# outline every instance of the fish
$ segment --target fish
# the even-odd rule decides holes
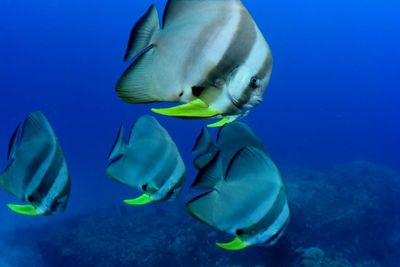
[[[124,200],[124,203],[130,205],[143,205],[157,201],[171,201],[177,198],[182,190],[186,175],[186,167],[176,145],[168,133],[158,122],[154,117],[147,115],[142,115],[136,122],[132,128],[128,142],[125,141],[123,125],[121,126],[109,156],[109,163],[106,172],[108,177],[115,181],[130,187],[136,188],[142,192],[142,195],[134,199]]]
[[[37,111],[30,114],[15,130],[10,140],[8,154],[8,165],[0,175],[0,187],[13,196],[27,203],[26,205],[22,205],[8,204],[8,207],[14,212],[25,215],[50,215],[65,211],[69,199],[71,179],[67,164],[61,146],[57,137],[48,120],[42,112]]]
[[[238,121],[225,125],[219,128],[215,144],[211,137],[211,136],[206,127],[203,127],[196,140],[194,147],[192,148],[192,152],[195,156],[194,163],[195,167],[199,170],[203,168],[215,155],[218,151],[221,153],[222,163],[225,169],[234,155],[243,147],[250,146],[258,148],[262,150],[266,153],[266,149],[262,141],[253,131],[249,126],[242,122]]]
[[[187,211],[196,219],[214,228],[235,236],[232,242],[215,244],[220,247],[227,250],[239,250],[253,246],[267,246],[274,245],[284,233],[290,220],[290,212],[287,199],[286,189],[279,171],[273,162],[264,151],[254,147],[244,147],[237,152],[231,160],[227,172],[223,173],[221,153],[217,153],[214,157],[202,170],[200,179],[204,181],[202,185],[207,185],[208,191],[195,197],[186,204]]]
[[[132,62],[117,82],[116,91],[120,98],[130,104],[137,104],[161,102],[173,102],[182,104],[173,107],[150,109],[155,113],[179,118],[192,119],[221,119],[215,123],[209,124],[209,127],[219,127],[246,116],[251,109],[262,102],[264,93],[269,83],[272,70],[272,53],[269,45],[249,12],[240,0],[200,0],[196,1],[186,0],[168,0],[164,12],[161,28],[157,9],[153,4],[134,26],[131,32],[124,60]]]

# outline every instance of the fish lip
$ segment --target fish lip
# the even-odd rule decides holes
[[[252,104],[247,103],[243,105],[242,105],[229,93],[228,92],[228,96],[230,100],[233,105],[241,115],[241,117],[245,116],[249,110],[253,108],[253,107],[258,105],[261,104],[261,103],[263,99],[261,98],[256,100],[256,101],[255,105],[250,105]]]
[[[236,109],[240,112],[242,112],[241,106],[235,98],[228,92],[228,97],[231,102]]]

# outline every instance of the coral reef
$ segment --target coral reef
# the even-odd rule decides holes
[[[87,214],[56,225],[47,225],[45,229],[18,229],[19,235],[11,235],[16,238],[33,232],[38,234],[29,238],[35,242],[45,266],[97,266],[102,267],[117,266],[214,266],[333,267],[343,267],[396,266],[400,253],[400,207],[393,204],[399,202],[400,179],[399,174],[385,167],[365,162],[355,162],[350,164],[319,170],[292,170],[283,172],[286,179],[292,214],[291,222],[282,240],[275,247],[262,247],[252,248],[237,252],[224,251],[215,246],[214,241],[225,241],[230,238],[196,221],[185,213],[182,202],[153,204],[145,207],[128,207],[122,206]]]
[[[332,259],[326,256],[324,252],[319,248],[315,247],[311,247],[306,249],[300,248],[296,250],[298,256],[296,260],[293,264],[294,267],[350,267],[352,266],[347,260],[342,258],[338,258]]]

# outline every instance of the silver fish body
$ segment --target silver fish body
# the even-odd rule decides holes
[[[160,112],[161,114],[187,118],[198,117],[232,117],[233,119],[244,116],[253,107],[260,103],[270,78],[272,66],[272,56],[271,51],[264,37],[247,10],[240,0],[201,0],[197,1],[183,0],[168,1],[164,14],[164,21],[162,30],[158,24],[158,13],[153,5],[132,31],[126,59],[132,59],[137,57],[130,67],[121,78],[117,85],[117,91],[120,97],[129,103],[170,102],[190,103],[196,100],[202,101],[211,112],[197,112],[187,113],[184,109],[176,113]]]
[[[65,210],[68,202],[70,189],[70,176],[62,150],[58,140],[50,124],[41,112],[35,112],[30,114],[21,126],[18,126],[10,141],[8,157],[9,163],[5,170],[0,174],[0,184],[3,189],[21,200],[29,204],[25,206],[17,205],[8,205],[13,211],[27,215],[48,215]]]
[[[142,199],[145,202],[131,200],[125,202],[128,204],[146,204],[155,201],[160,201],[173,200],[178,196],[182,189],[186,173],[186,169],[177,147],[167,132],[153,117],[145,115],[139,118],[132,129],[128,143],[126,144],[122,126],[109,157],[110,162],[107,168],[107,175],[112,179],[118,182],[138,189],[143,192]]]
[[[204,128],[199,136],[193,150],[197,156],[194,162],[199,171],[191,187],[195,189],[206,190],[206,192],[196,197],[186,204],[189,213],[199,220],[215,228],[235,236],[234,240],[229,243],[216,243],[220,247],[231,250],[236,250],[255,245],[272,245],[276,243],[285,231],[290,219],[290,213],[287,198],[286,189],[279,171],[268,155],[262,142],[244,123],[235,122],[222,127],[218,133],[216,145],[213,143],[211,137]]]

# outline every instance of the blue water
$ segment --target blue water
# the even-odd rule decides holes
[[[274,58],[273,74],[262,104],[253,110],[245,120],[264,141],[273,159],[283,171],[319,169],[329,170],[333,166],[361,160],[400,172],[400,48],[400,2],[393,0],[346,1],[342,0],[277,1],[243,0],[272,47]],[[60,224],[79,214],[100,210],[119,205],[121,200],[132,195],[131,190],[109,180],[104,174],[108,154],[120,124],[130,125],[141,115],[149,112],[151,105],[128,105],[118,98],[114,90],[116,82],[127,66],[122,60],[131,27],[153,2],[162,11],[166,1],[126,0],[106,1],[48,0],[36,1],[18,0],[0,0],[0,156],[0,166],[5,166],[8,141],[17,124],[33,111],[40,110],[45,113],[59,136],[72,176],[72,187],[70,203],[65,213],[54,217],[28,218],[10,213],[4,205],[15,200],[5,193],[0,193],[0,217],[4,231],[44,224]],[[190,150],[204,121],[190,121],[161,117],[156,117],[176,141],[189,168],[188,181],[194,177],[195,171],[190,165]],[[399,217],[398,213],[387,211],[388,218]],[[17,243],[9,250],[16,251],[23,250]],[[186,189],[181,201],[187,200],[190,193]],[[373,194],[386,195],[384,189]]]

